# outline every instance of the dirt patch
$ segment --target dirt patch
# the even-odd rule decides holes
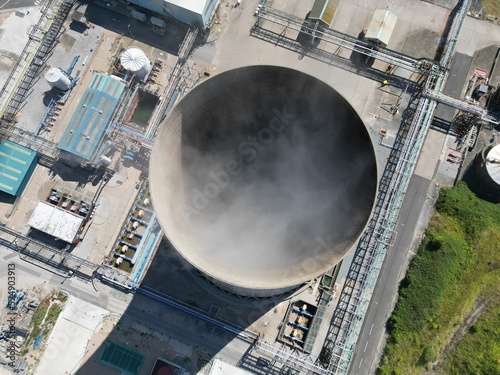
[[[65,51],[69,52],[73,46],[76,40],[75,38],[67,34],[63,34],[60,40],[61,45],[64,47]]]
[[[440,40],[440,36],[437,32],[426,29],[422,29],[414,32],[408,35],[406,39],[402,49],[402,53],[419,58],[427,58],[434,59]]]
[[[0,70],[11,70],[14,66],[19,57],[18,55],[8,51],[4,50],[0,50]]]
[[[490,16],[500,18],[500,2],[497,0],[481,0],[481,5],[484,9],[485,14],[486,16]]]

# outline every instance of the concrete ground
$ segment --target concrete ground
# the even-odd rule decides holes
[[[216,288],[200,275],[164,240],[160,246],[142,284],[168,295],[192,306],[208,315],[213,315],[220,319],[259,334],[265,341],[274,342],[278,333],[278,327],[283,320],[289,303],[293,301],[300,300],[313,304],[317,304],[317,284],[320,280],[315,280],[308,285],[295,292],[281,297],[269,298],[263,300],[247,299],[228,294]],[[332,300],[326,312],[324,321],[328,322],[333,312],[336,300]],[[321,333],[318,337],[312,355],[318,355],[321,348],[322,337]]]
[[[16,62],[28,41],[28,33],[31,26],[36,23],[40,17],[40,7],[35,8],[30,8],[30,13],[26,15],[26,10],[19,11],[25,15],[21,17],[14,12],[0,12],[0,87],[3,87],[10,73],[14,67]]]
[[[111,184],[103,189],[101,196],[102,206],[98,206],[96,213],[96,219],[88,223],[84,233],[83,241],[72,250],[74,254],[95,263],[100,264],[104,257],[108,256],[121,229],[122,224],[127,216],[137,194],[136,186],[141,172],[133,168],[123,168],[116,176],[122,182],[118,184]],[[58,170],[59,174],[51,174],[47,168],[38,165],[22,197],[14,204],[10,201],[0,201],[0,212],[4,223],[11,228],[26,234],[29,230],[28,222],[35,207],[38,202],[47,198],[52,188],[62,189],[92,199],[96,192],[97,185],[89,183],[81,187],[78,175],[71,169],[62,165]]]
[[[60,315],[46,343],[46,348],[34,373],[39,375],[52,374],[66,374],[69,369],[76,369],[84,359],[85,353],[89,350],[88,345],[95,332],[102,323],[103,319],[110,313],[108,311],[97,307],[89,303],[74,297],[70,296],[63,311]]]
[[[40,301],[54,289],[62,290],[72,296],[72,304],[66,304],[67,308],[62,315],[49,343],[45,344],[47,358],[58,355],[52,362],[58,365],[58,371],[38,372],[42,374],[63,374],[67,373],[90,374],[99,374],[116,373],[97,362],[101,352],[100,344],[108,337],[108,333],[112,331],[111,339],[145,353],[144,373],[148,374],[156,357],[160,356],[171,361],[184,365],[195,373],[202,364],[218,355],[235,366],[242,354],[249,348],[247,344],[220,330],[143,296],[125,294],[99,282],[85,283],[78,279],[64,278],[20,259],[17,253],[0,245],[0,257],[4,263],[15,264],[16,287],[25,291],[29,300]],[[0,267],[0,304],[5,307],[7,300],[7,267]],[[24,326],[23,319],[24,315],[17,317],[16,326]],[[34,358],[44,355],[43,350],[36,350],[33,354]],[[185,360],[190,356],[192,362],[187,366]],[[105,310],[111,313],[102,320]],[[0,375],[5,368],[0,365]],[[79,327],[73,327],[73,323],[78,323]],[[120,329],[114,330],[116,323]],[[81,335],[88,339],[80,340]],[[78,332],[78,337],[72,339]]]

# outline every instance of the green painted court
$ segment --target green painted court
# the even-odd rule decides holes
[[[134,351],[127,347],[111,341],[108,341],[99,358],[99,362],[123,373],[129,375],[139,375],[141,367],[144,361],[144,354]]]

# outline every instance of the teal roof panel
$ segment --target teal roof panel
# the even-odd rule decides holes
[[[95,72],[81,99],[61,139],[58,144],[59,149],[63,150],[87,160],[91,159],[102,138],[125,88],[125,84],[117,77]]]
[[[28,149],[10,141],[6,140],[2,140],[0,144],[0,190],[11,195],[17,196],[21,195],[36,166],[37,158],[36,152]]]

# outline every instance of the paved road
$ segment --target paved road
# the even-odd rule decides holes
[[[364,375],[372,373],[372,364],[377,355],[377,351],[380,340],[385,332],[385,324],[391,313],[393,300],[398,290],[401,273],[411,245],[424,203],[427,197],[431,181],[422,177],[414,175],[411,180],[400,213],[396,228],[397,236],[393,247],[389,248],[375,289],[366,315],[353,359],[351,363],[350,374],[355,375]]]
[[[125,294],[96,281],[94,286],[79,279],[73,278],[65,278],[18,258],[18,254],[0,245],[0,276],[0,296],[6,296],[5,290],[7,286],[7,263],[16,263],[16,287],[26,290],[34,286],[44,286],[46,290],[59,288],[83,300],[122,316],[122,320],[131,326],[138,324],[147,326],[172,338],[210,354],[214,355],[235,366],[249,348],[249,344],[238,339],[233,335],[221,329],[215,327],[144,296]],[[77,374],[89,374],[84,364]],[[95,353],[99,354],[100,350]]]
[[[472,61],[472,57],[461,53],[455,53],[450,67],[450,71],[445,85],[442,92],[447,95],[457,99],[462,99],[462,93]],[[435,117],[448,121],[452,121],[454,117],[455,109],[443,104],[438,104],[435,113]]]

